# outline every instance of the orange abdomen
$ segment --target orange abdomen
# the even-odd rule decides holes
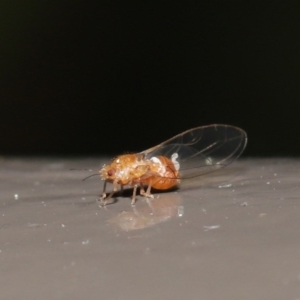
[[[153,176],[149,178],[149,182],[150,180],[151,182],[152,187],[156,189],[161,190],[169,189],[175,186],[179,183],[179,173],[176,169],[172,161],[168,158],[164,156],[159,156],[157,157],[165,167],[165,172],[161,173],[157,176]]]

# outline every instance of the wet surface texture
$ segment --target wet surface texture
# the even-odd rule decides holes
[[[0,208],[0,299],[200,299],[204,300],[219,299],[281,299],[300,300],[300,179],[299,174],[300,160],[282,159],[241,160],[226,168],[209,176],[201,177],[173,192],[155,194],[155,199],[149,201],[139,196],[134,210],[130,205],[130,191],[126,191],[124,196],[118,195],[116,203],[100,209],[95,201],[102,190],[103,182],[96,176],[82,183],[81,179],[91,174],[86,171],[70,171],[71,168],[84,168],[98,170],[105,161],[101,159],[1,159],[0,164],[1,191]]]

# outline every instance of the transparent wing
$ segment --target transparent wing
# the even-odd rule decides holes
[[[161,155],[170,158],[176,159],[180,166],[180,178],[190,178],[209,173],[224,167],[233,162],[243,151],[247,142],[247,134],[240,128],[228,125],[223,125],[215,124],[191,129],[180,134],[156,146],[140,153],[148,159]]]

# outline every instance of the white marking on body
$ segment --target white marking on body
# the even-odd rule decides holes
[[[176,170],[178,171],[180,169],[180,165],[178,161],[177,162],[178,154],[179,153],[174,153],[173,155],[172,153],[171,159],[173,163]]]
[[[156,157],[152,157],[150,160],[156,164],[160,165],[159,166],[158,173],[163,174],[166,172],[165,166],[164,165],[160,160],[160,159]]]
[[[150,160],[156,163],[161,164],[161,161],[156,157],[152,157]]]

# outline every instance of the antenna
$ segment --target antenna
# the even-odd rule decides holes
[[[99,173],[95,174],[90,175],[82,180],[83,181],[84,181],[91,177],[98,175],[99,177]]]

